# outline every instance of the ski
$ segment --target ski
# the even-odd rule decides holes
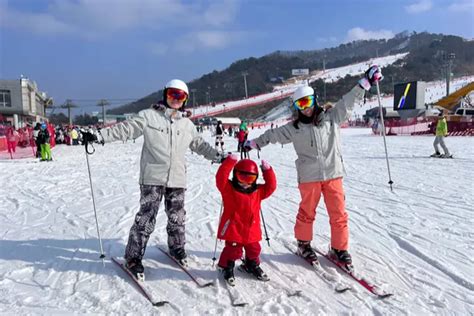
[[[339,293],[343,293],[353,288],[350,285],[346,283],[341,281],[337,281],[334,276],[333,276],[322,268],[320,264],[318,263],[312,263],[312,264],[305,260],[304,258],[297,254],[297,252],[290,248],[291,247],[285,244],[285,247],[308,264],[310,264],[313,269],[318,276],[326,283],[331,286],[334,285],[334,288],[335,292]]]
[[[158,246],[158,249],[165,254],[185,272],[197,285],[198,287],[202,288],[214,285],[214,281],[208,281],[204,280],[200,277],[194,275],[189,269],[178,262],[174,257],[169,254],[169,252]]]
[[[231,305],[235,307],[243,307],[249,305],[249,304],[245,299],[238,289],[238,285],[237,284],[231,285],[224,279],[223,278],[220,271],[217,271],[218,274],[217,279],[218,277],[220,283],[223,284],[227,291],[231,302]]]
[[[389,297],[393,295],[393,293],[388,293],[379,288],[377,285],[373,284],[366,280],[366,278],[357,273],[353,270],[348,269],[345,265],[335,259],[328,254],[316,248],[315,247],[315,251],[320,255],[324,257],[335,265],[349,276],[354,280],[365,288],[370,292],[380,298],[385,298]]]
[[[235,307],[243,307],[248,305],[248,304],[240,293],[235,286],[233,286],[229,285],[225,280],[224,282],[225,286],[228,292],[229,296],[231,300],[231,305]]]
[[[140,292],[144,295],[153,306],[157,307],[162,306],[170,302],[166,301],[163,301],[155,300],[151,294],[146,288],[143,283],[136,278],[125,266],[125,265],[115,258],[111,257],[112,262],[113,262],[121,268],[126,274],[130,276],[131,279],[138,288]]]

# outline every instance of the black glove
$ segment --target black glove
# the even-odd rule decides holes
[[[212,163],[216,163],[221,164],[228,156],[232,154],[233,153],[222,153],[220,152],[213,158]]]
[[[88,132],[82,132],[83,142],[84,144],[89,143],[99,143],[103,145],[104,145],[104,141],[103,139],[99,140],[95,134]]]

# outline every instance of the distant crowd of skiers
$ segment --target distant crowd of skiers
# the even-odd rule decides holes
[[[86,127],[73,126],[69,127],[64,127],[60,125],[55,126],[44,122],[37,122],[33,127],[29,125],[25,127],[15,130],[12,126],[8,126],[5,130],[5,135],[7,143],[7,151],[13,156],[16,152],[17,146],[24,147],[30,146],[34,148],[33,152],[36,158],[40,158],[40,161],[52,161],[51,148],[58,144],[75,145],[80,145],[84,143],[82,136],[85,131],[95,131],[98,129],[92,126]]]

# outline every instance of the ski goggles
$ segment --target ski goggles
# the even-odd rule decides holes
[[[293,102],[293,106],[298,110],[304,110],[313,107],[315,104],[315,100],[314,96],[308,96],[301,98]]]
[[[182,90],[174,88],[167,88],[166,94],[168,99],[169,98],[180,102],[184,102],[188,97],[187,93]]]
[[[258,175],[256,174],[247,173],[241,172],[236,172],[235,175],[237,179],[240,183],[249,184],[253,184],[257,179]]]

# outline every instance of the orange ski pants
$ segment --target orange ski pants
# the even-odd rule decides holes
[[[342,178],[338,178],[329,180],[305,183],[300,183],[299,187],[301,199],[294,229],[296,240],[311,241],[313,238],[313,225],[316,215],[316,211],[321,195],[323,195],[329,218],[331,229],[331,246],[336,249],[341,250],[347,250],[349,242],[348,221],[348,215],[345,209],[345,199]]]

